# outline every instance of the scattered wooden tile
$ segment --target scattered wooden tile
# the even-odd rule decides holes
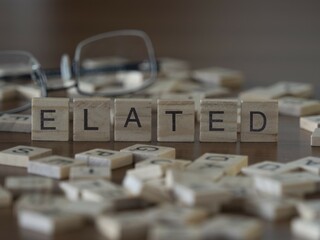
[[[243,82],[244,77],[242,73],[239,71],[232,70],[223,68],[214,67],[210,67],[210,68],[199,69],[194,71],[193,72],[192,76],[194,79],[203,83],[206,83],[218,85],[231,88],[237,88],[241,86]]]
[[[147,213],[141,212],[135,211],[137,212],[130,212],[122,213],[115,215],[103,215],[97,218],[96,222],[96,226],[103,236],[111,240],[130,239],[146,239],[147,235],[147,231],[150,223],[147,217],[145,217]]]
[[[249,166],[244,168],[242,168],[241,172],[247,175],[252,176],[258,175],[267,176],[276,175],[289,172],[296,169],[297,168],[296,166],[292,166],[288,164],[285,164],[277,162],[268,161],[264,161]]]
[[[80,200],[82,201],[74,201],[72,202],[70,201],[62,205],[60,205],[60,209],[67,213],[79,215],[87,218],[92,219],[98,216],[111,210],[112,210],[112,204],[108,202],[98,202],[86,201]]]
[[[223,166],[213,163],[205,161],[195,161],[188,165],[186,169],[186,170],[195,174],[198,174],[210,180],[211,181],[217,181],[223,177],[225,173],[224,168]]]
[[[307,220],[299,218],[295,218],[297,219],[292,220],[291,225],[291,230],[294,236],[304,239],[314,240],[318,240],[320,237],[320,231],[319,224],[320,226],[320,221],[319,219],[313,220]]]
[[[238,102],[235,100],[222,100],[205,99],[201,100],[200,121],[200,142],[237,142],[237,108]]]
[[[237,239],[241,240],[252,239],[260,239],[262,236],[262,223],[258,220],[254,218],[245,216],[235,215],[220,215],[205,223],[203,227],[203,237],[206,239]]]
[[[320,177],[310,173],[306,172],[294,172],[290,173],[284,173],[280,175],[266,176],[254,176],[254,185],[257,190],[270,195],[275,196],[281,197],[291,195],[302,195],[310,193],[315,193],[319,191]]]
[[[308,131],[313,132],[315,129],[320,127],[320,115],[313,115],[315,116],[301,117],[300,120],[300,128],[301,128]]]
[[[188,160],[176,159],[163,158],[159,158],[155,157],[156,158],[152,158],[145,160],[144,160],[135,164],[135,168],[139,168],[148,166],[153,165],[159,165],[165,170],[169,168],[177,169],[179,170],[183,170],[193,161]]]
[[[205,221],[208,217],[208,213],[205,209],[201,208],[192,208],[183,206],[168,204],[163,204],[158,207],[154,208],[151,209],[149,213],[151,218],[153,222],[167,224],[173,226],[184,225],[199,224]]]
[[[316,220],[320,218],[320,200],[318,199],[314,199],[310,200],[302,201],[297,204],[297,208],[299,212],[300,217],[307,220]]]
[[[276,142],[278,134],[278,105],[277,101],[270,100],[268,101],[242,101],[241,108],[241,142]]]
[[[35,210],[33,211],[42,210],[47,210],[61,208],[59,207],[63,206],[69,202],[66,198],[63,197],[58,195],[39,193],[32,193],[28,194],[25,194],[21,196],[18,200],[15,205],[15,209],[16,211],[23,210]]]
[[[307,83],[295,82],[281,81],[268,87],[269,90],[280,93],[279,95],[284,96],[292,96],[296,97],[307,98],[312,96],[314,91],[314,86],[311,84]]]
[[[317,175],[320,175],[320,158],[318,157],[309,156],[304,158],[303,158],[287,163],[287,166],[300,168],[311,173],[313,173]]]
[[[283,92],[273,91],[263,87],[255,87],[250,89],[239,93],[239,99],[247,101],[256,101],[276,99],[282,96],[283,94]]]
[[[19,95],[24,97],[30,99],[38,97],[41,97],[41,88],[34,84],[29,84],[31,85],[21,85],[17,86],[16,90]]]
[[[70,169],[71,167],[85,165],[86,163],[85,161],[77,160],[71,158],[60,156],[55,155],[43,158],[32,161],[29,162],[28,169],[28,173],[30,173],[58,179],[64,179],[69,177]]]
[[[157,103],[158,104],[157,119],[157,140],[161,142],[165,141],[172,142],[194,142],[195,126],[195,108],[194,101],[190,100],[163,100],[159,99]]]
[[[253,190],[253,181],[251,177],[243,176],[224,176],[218,183],[218,185],[229,190],[233,195],[234,198],[243,198],[249,195]]]
[[[160,76],[171,77],[175,77],[179,76],[181,77],[185,77],[189,76],[189,71],[190,67],[188,62],[184,60],[172,58],[161,58],[159,59],[160,63],[160,73],[159,71]]]
[[[151,145],[136,144],[129,147],[120,150],[120,152],[129,152],[133,154],[134,162],[136,163],[140,161],[145,160],[149,158],[156,157],[166,158],[170,158],[174,159],[176,154],[176,152],[175,148],[159,146]]]
[[[155,178],[157,179],[153,179],[145,181],[139,196],[148,201],[155,203],[174,202],[174,199],[172,194],[169,188],[166,186],[165,179],[161,178]]]
[[[288,198],[279,198],[264,194],[260,194],[256,192],[247,196],[244,205],[244,209],[246,213],[253,214],[259,217],[269,220],[274,221],[283,220],[287,220],[296,215],[296,206],[297,200]]]
[[[148,235],[148,239],[153,240],[162,240],[173,239],[194,240],[200,240],[202,235],[201,230],[193,226],[184,226],[182,225],[178,226],[174,225],[174,226],[167,224],[159,223],[161,224],[157,224],[153,225],[149,231]]]
[[[1,116],[0,117],[0,131],[7,132],[17,132],[30,133],[31,131],[31,115],[19,114],[5,114]]]
[[[320,128],[316,128],[318,129],[315,129],[311,136],[311,146],[320,146]]]
[[[72,180],[87,179],[97,179],[101,178],[110,179],[111,177],[111,172],[110,168],[106,167],[96,167],[82,166],[79,166],[75,167],[71,167],[70,172],[70,176],[68,177]]]
[[[104,190],[106,189],[111,190],[119,188],[114,184],[106,180],[98,179],[94,179],[92,180],[88,180],[68,181],[60,182],[59,187],[63,190],[65,194],[68,199],[73,201],[77,200],[82,199],[82,194],[84,190],[89,189],[92,191],[95,190]]]
[[[42,178],[44,177],[28,176],[15,176],[17,177],[10,176],[12,177],[7,177],[5,180],[5,188],[6,188],[12,191],[42,191],[40,190],[48,191],[53,189],[54,184],[52,180],[53,179]]]
[[[69,98],[49,98],[32,98],[32,134],[31,136],[32,140],[49,141],[69,141]]]
[[[19,145],[21,146],[16,146],[12,148],[7,149],[0,152],[0,164],[5,165],[20,167],[27,167],[29,163],[30,160],[32,160],[43,157],[48,156],[52,154],[52,150],[47,148],[42,148],[29,146],[25,146]]]
[[[115,118],[114,137],[115,141],[151,141],[151,127],[152,123],[151,118],[151,105],[152,103],[150,99],[115,99]]]
[[[278,101],[279,107],[279,111],[281,114],[293,116],[305,116],[320,113],[320,101],[293,97],[283,97],[285,98],[280,98]]]
[[[222,154],[210,153],[206,153],[201,156],[195,160],[195,163],[202,162],[212,163],[214,165],[218,167],[222,167],[222,170],[228,175],[234,176],[240,172],[242,168],[248,166],[248,156],[244,155],[238,155]]]
[[[231,198],[231,193],[227,190],[213,183],[208,181],[204,182],[200,180],[190,181],[191,180],[185,181],[175,181],[173,185],[173,191],[178,201],[188,206],[209,207],[215,204],[220,204],[229,201]]]
[[[74,98],[73,101],[73,141],[110,141],[110,99],[100,98]]]
[[[84,225],[84,220],[81,216],[60,210],[59,208],[55,208],[57,209],[31,211],[33,210],[22,210],[18,212],[18,223],[21,228],[37,232],[48,235],[51,235],[57,232],[63,232],[80,228]]]
[[[135,195],[139,195],[142,191],[144,186],[144,183],[149,180],[163,177],[164,173],[164,171],[160,165],[149,165],[149,166],[138,168],[132,170],[128,170],[125,177],[123,181],[123,186],[131,193]]]
[[[133,161],[133,155],[131,152],[123,151],[117,151],[105,149],[93,149],[88,151],[75,154],[75,159],[78,160],[82,160],[87,161],[87,165],[90,166],[95,167],[93,166],[100,167],[107,167],[111,169],[114,169],[126,166],[131,165]]]
[[[0,188],[0,208],[10,206],[12,200],[12,196],[10,192],[6,190],[1,187]]]

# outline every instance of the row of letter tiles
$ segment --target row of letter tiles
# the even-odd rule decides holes
[[[100,98],[82,98],[73,100],[73,141],[110,141],[111,122],[110,117],[111,100]],[[125,141],[146,142],[152,140],[152,103],[150,99],[115,99],[114,136],[114,141]],[[157,123],[157,141],[162,142],[193,142],[195,138],[195,103],[191,100],[158,100]],[[69,98],[33,98],[32,103],[32,140],[69,141]],[[230,100],[202,99],[201,103],[200,116],[200,142],[237,142],[237,100]],[[267,101],[246,101],[241,103],[241,142],[277,142],[278,126],[278,101]]]

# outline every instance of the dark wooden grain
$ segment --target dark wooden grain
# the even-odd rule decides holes
[[[182,1],[146,1],[81,1],[5,0],[0,2],[0,50],[19,49],[32,52],[45,67],[58,67],[61,54],[68,53],[72,56],[76,45],[79,41],[94,34],[117,29],[134,28],[145,30],[153,40],[158,56],[171,56],[186,59],[195,67],[216,65],[238,69],[244,72],[247,77],[247,86],[265,85],[284,80],[309,82],[315,84],[317,97],[319,98],[320,60],[320,5],[319,1],[274,0],[265,2],[257,1]],[[279,127],[279,143],[198,143],[164,143],[152,142],[152,144],[175,147],[178,158],[193,159],[206,152],[244,154],[249,156],[250,163],[266,160],[285,162],[310,155],[320,156],[320,148],[310,147],[310,133],[299,129],[298,118],[281,116]],[[0,133],[0,150],[15,146],[19,144],[52,148],[55,154],[71,156],[79,152],[98,147],[118,150],[135,143],[105,142],[32,142],[29,134],[9,133]],[[0,239],[44,239],[45,237],[18,229],[12,208],[0,209]],[[264,239],[291,239],[289,222],[264,223]],[[78,231],[56,236],[56,239],[103,239],[92,225]],[[26,175],[26,169],[0,166],[0,183],[7,175]],[[127,169],[123,168],[114,172],[114,180],[119,183]]]

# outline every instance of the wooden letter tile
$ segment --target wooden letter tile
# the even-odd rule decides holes
[[[320,146],[320,128],[316,128],[318,129],[315,129],[311,136],[311,146]]]
[[[313,132],[316,128],[320,128],[320,115],[313,115],[315,116],[301,117],[300,120],[300,128],[301,128],[308,131]]]
[[[237,139],[237,106],[238,102],[235,100],[219,100],[205,99],[201,100],[200,121],[200,142],[235,142]]]
[[[30,160],[32,160],[43,157],[48,156],[52,154],[52,150],[51,149],[35,147],[27,146],[17,146],[12,148],[4,150],[0,152],[0,164],[18,167],[27,167],[29,163]]]
[[[18,223],[20,227],[47,235],[51,235],[57,232],[66,232],[64,231],[80,228],[84,225],[84,218],[76,214],[71,214],[62,210],[62,209],[57,208],[55,209],[47,209],[35,211],[33,210],[22,210],[18,212]]]
[[[164,169],[172,168],[174,169],[183,170],[193,161],[187,160],[178,159],[160,158],[151,158],[137,163],[136,165],[135,163],[135,168],[139,168],[144,167],[155,165],[159,165]]]
[[[87,165],[90,166],[103,167],[107,167],[111,169],[114,169],[130,165],[133,163],[133,154],[130,152],[121,152],[112,150],[104,149],[95,149],[84,152],[75,154],[75,159],[79,160],[83,160],[87,161]]]
[[[82,166],[78,166],[76,167],[72,167],[70,170],[70,178],[71,180],[86,179],[97,179],[101,178],[110,179],[111,177],[111,173],[110,168],[106,167],[94,167]]]
[[[194,142],[195,126],[195,106],[194,101],[190,100],[164,100],[158,99],[157,125],[157,137],[158,141],[177,142]]]
[[[115,120],[114,137],[115,141],[151,141],[151,122],[151,108],[152,103],[151,99],[115,99]]]
[[[51,141],[69,141],[69,98],[32,98],[32,140]]]
[[[314,174],[319,175],[320,175],[320,159],[319,157],[307,156],[309,157],[302,158],[288,163],[285,165],[292,167],[296,167]]]
[[[271,100],[265,101],[242,101],[241,110],[241,142],[276,142],[278,134],[278,105],[277,101]]]
[[[17,114],[5,114],[1,116],[0,117],[0,131],[7,132],[17,132],[30,133],[31,131],[31,115]]]
[[[28,171],[30,173],[45,176],[54,178],[59,179],[64,179],[69,177],[70,168],[74,166],[86,165],[86,161],[76,160],[74,159],[61,156],[56,156],[54,155],[52,156],[32,161],[29,162]]]
[[[159,146],[151,145],[136,144],[129,147],[119,150],[122,152],[129,152],[133,154],[134,162],[136,163],[140,161],[155,157],[168,158],[174,159],[176,154],[175,148]]]
[[[77,98],[73,100],[73,141],[110,141],[110,99],[98,98]]]
[[[293,97],[283,97],[285,98],[280,98],[278,102],[279,104],[279,111],[281,114],[295,116],[304,116],[309,115],[316,114],[320,113],[320,101]]]
[[[290,166],[289,164],[285,164],[277,162],[268,161],[264,161],[249,166],[241,169],[242,173],[243,173],[250,176],[260,175],[263,176],[268,176],[280,174],[284,173],[297,169],[297,167],[295,166]]]
[[[194,163],[205,162],[210,164],[214,164],[212,165],[217,168],[221,167],[221,171],[222,169],[224,171],[226,175],[234,176],[238,174],[241,170],[243,167],[247,167],[248,165],[248,156],[242,155],[219,154],[212,153],[206,153],[196,159]]]
[[[19,176],[15,177],[7,177],[5,180],[5,187],[11,191],[20,192],[38,191],[41,190],[49,190],[53,189],[54,184],[52,179],[45,178],[36,176]]]

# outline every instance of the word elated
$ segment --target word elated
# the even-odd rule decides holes
[[[32,140],[53,141],[69,141],[69,112],[73,111],[73,141],[110,141],[112,126],[114,134],[114,141],[132,141],[137,142],[142,141],[146,142],[152,140],[152,99],[115,99],[113,104],[112,100],[101,98],[76,98],[70,103],[68,98],[32,98]],[[245,142],[276,142],[278,133],[278,102],[273,100],[261,101],[242,101],[240,109],[237,100],[221,99],[202,99],[198,108],[193,100],[173,100],[157,99],[157,140],[163,142],[195,142],[195,131],[196,119],[199,119],[199,141],[204,142],[237,142],[237,132],[240,131],[240,141]]]

